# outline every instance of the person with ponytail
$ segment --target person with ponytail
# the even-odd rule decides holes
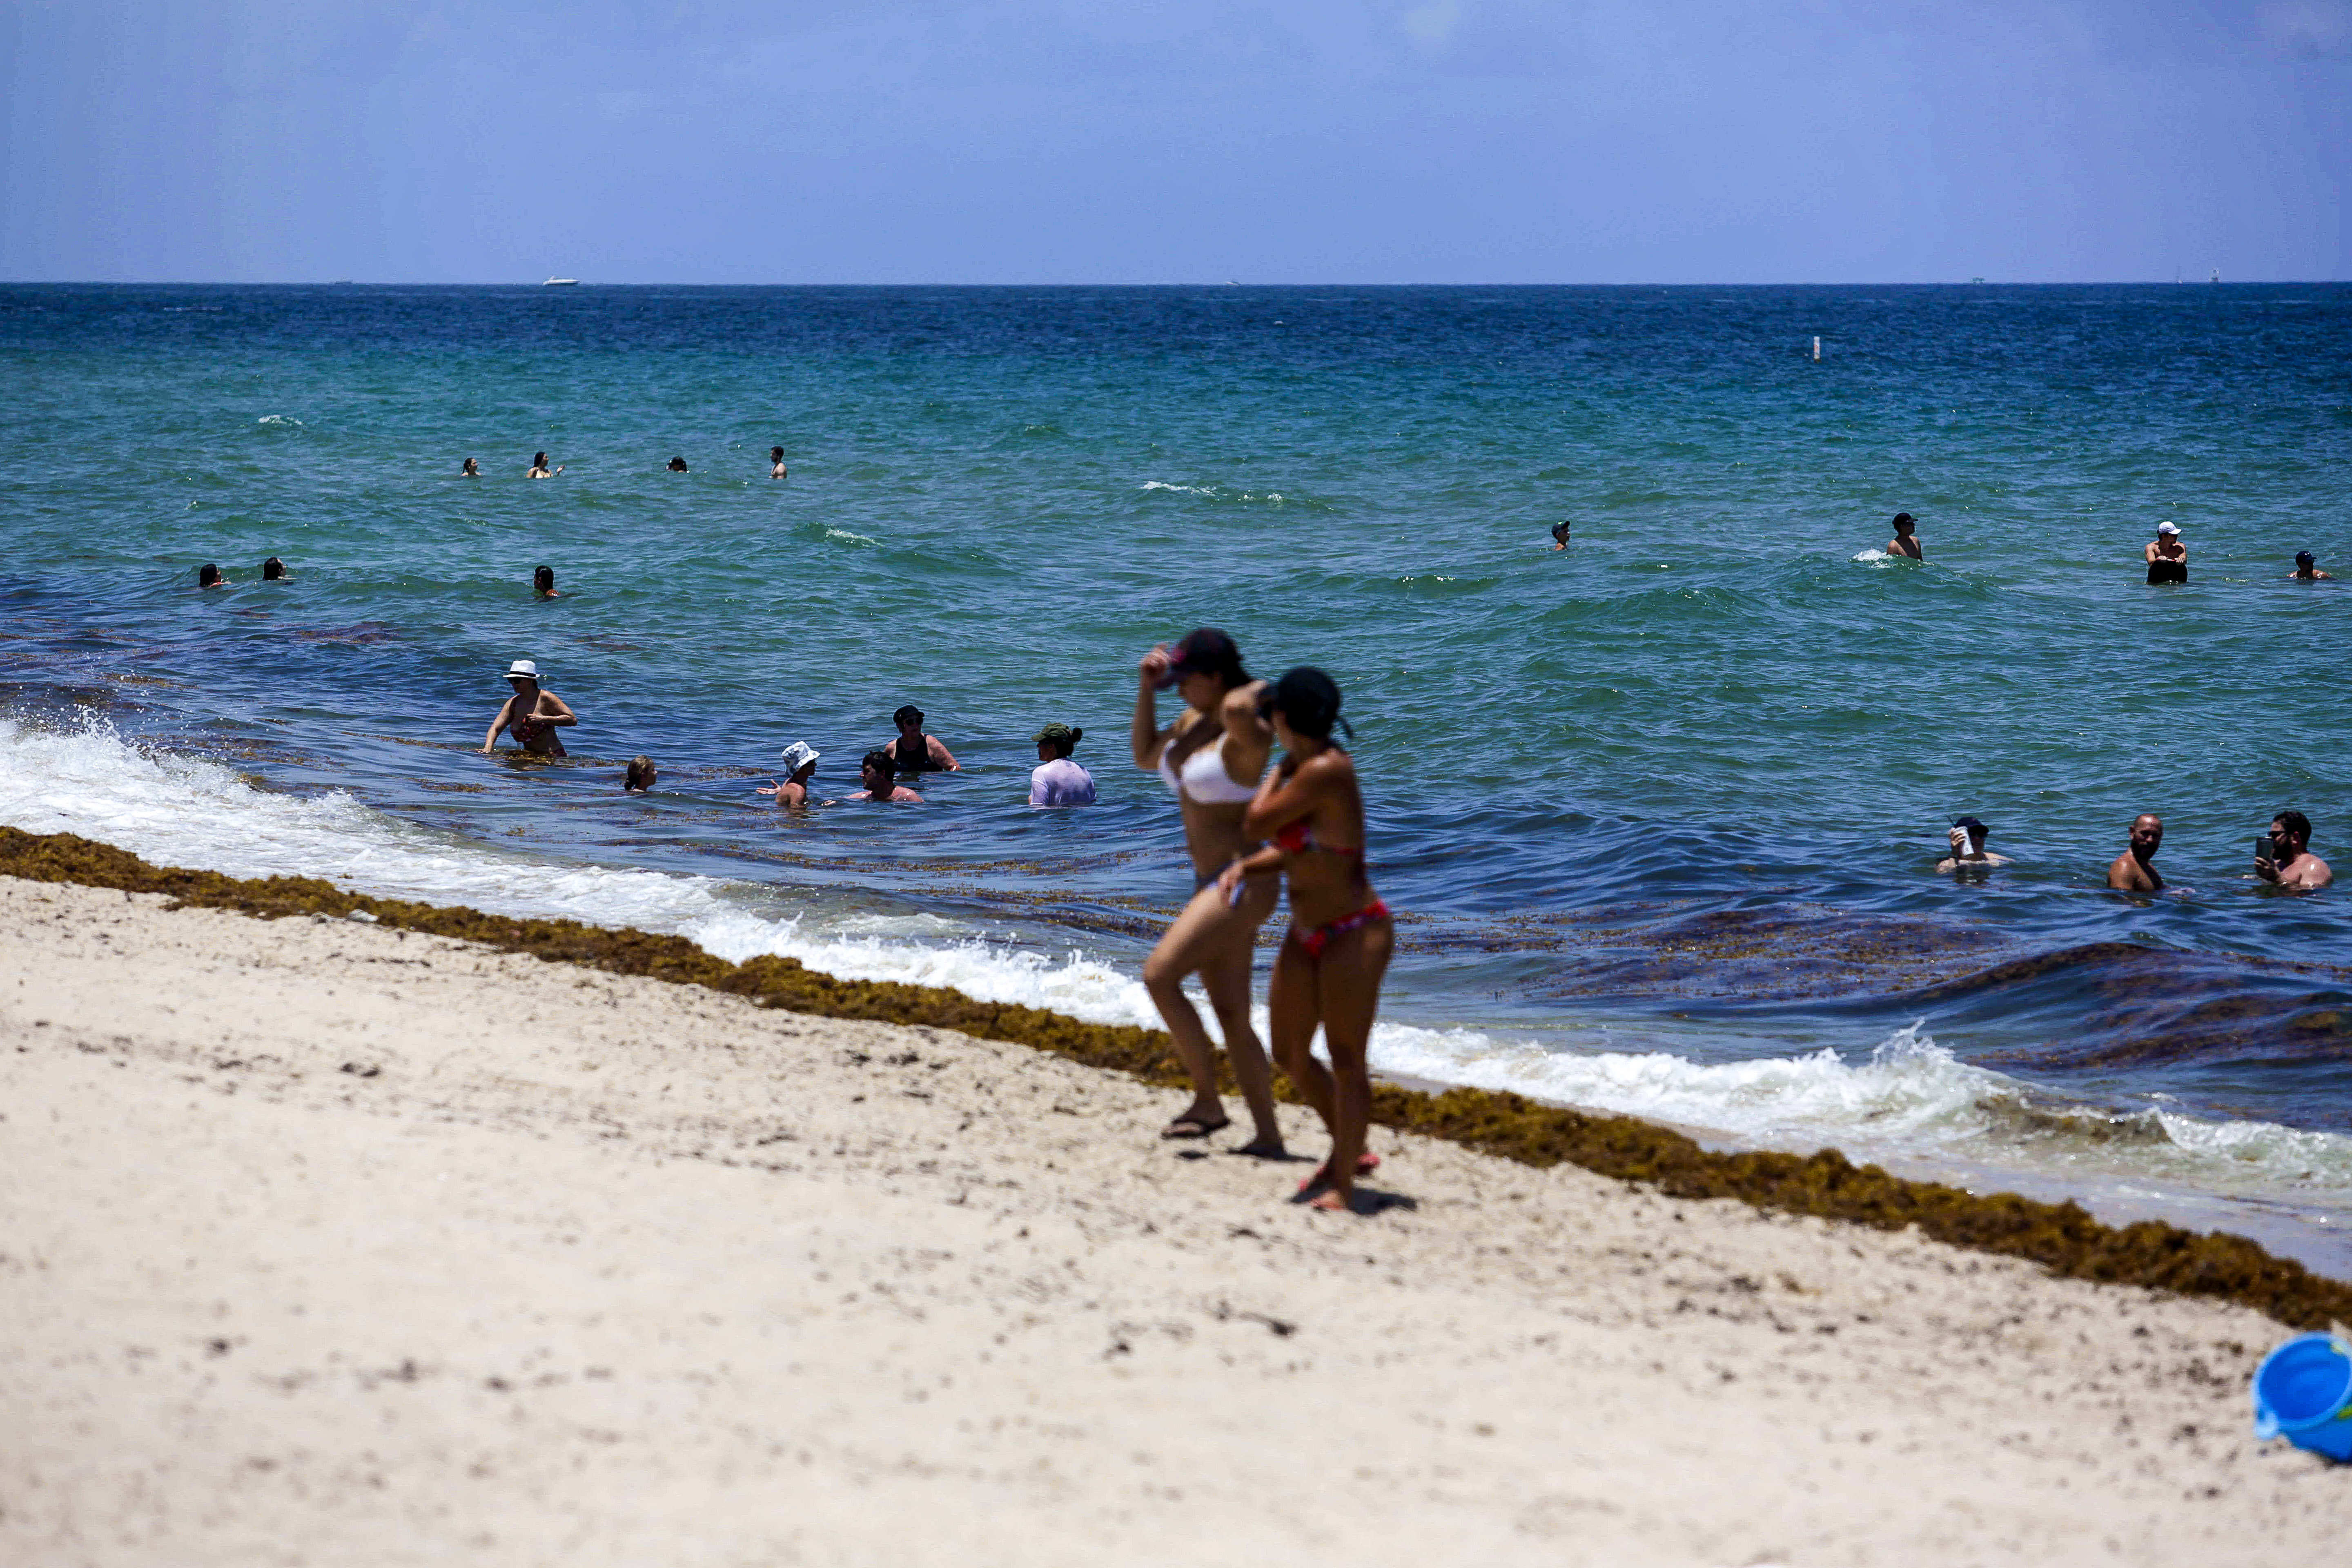
[[[1366,1052],[1394,936],[1391,913],[1369,883],[1364,859],[1364,812],[1353,759],[1330,738],[1335,725],[1347,731],[1338,685],[1320,669],[1303,667],[1286,673],[1259,700],[1285,755],[1260,784],[1244,816],[1244,834],[1272,842],[1226,867],[1219,886],[1235,891],[1251,877],[1279,870],[1286,879],[1292,923],[1276,961],[1268,992],[1273,1057],[1327,1124],[1333,1141],[1330,1157],[1299,1190],[1316,1193],[1312,1206],[1335,1212],[1353,1210],[1355,1179],[1380,1163],[1365,1147],[1371,1098]],[[1332,1065],[1328,1071],[1310,1051],[1319,1025]]]

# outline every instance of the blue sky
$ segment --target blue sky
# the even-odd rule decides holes
[[[556,272],[601,282],[1691,282],[2021,280],[2342,279],[2352,275],[2352,0],[1743,4],[1627,0],[1090,0],[1090,4],[937,3],[413,4],[0,0],[0,278],[22,279],[532,281]]]

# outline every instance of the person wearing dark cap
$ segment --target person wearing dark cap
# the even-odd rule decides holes
[[[2304,551],[2295,555],[2295,569],[2291,574],[2292,579],[2304,581],[2333,580],[2335,574],[2316,569],[2315,556],[2311,552]]]
[[[1923,548],[1916,533],[1916,520],[1908,512],[1900,512],[1892,519],[1895,535],[1886,547],[1886,554],[1924,561]]]
[[[1553,551],[1565,550],[1570,542],[1571,525],[1570,521],[1563,521],[1553,525],[1549,531],[1555,542]]]
[[[1986,868],[2009,863],[2009,858],[1987,853],[1984,843],[1990,829],[1972,815],[1955,818],[1948,834],[1952,858],[1938,862],[1937,872]]]
[[[1071,753],[1083,736],[1083,730],[1057,722],[1046,724],[1034,736],[1040,765],[1032,771],[1028,805],[1040,807],[1097,805],[1096,783],[1086,769],[1071,760]]]
[[[1324,671],[1306,666],[1286,673],[1261,700],[1285,755],[1257,787],[1245,816],[1244,832],[1270,836],[1272,842],[1224,869],[1220,886],[1237,889],[1246,876],[1279,870],[1287,882],[1291,925],[1276,960],[1268,994],[1270,1030],[1276,1061],[1331,1131],[1331,1154],[1300,1188],[1318,1209],[1352,1211],[1354,1180],[1379,1163],[1366,1147],[1371,1096],[1366,1053],[1394,939],[1391,914],[1367,875],[1365,815],[1353,758],[1330,737],[1335,726],[1346,731],[1339,687]],[[1319,1026],[1330,1063],[1328,1070],[1310,1049]]]
[[[910,703],[895,710],[892,720],[899,733],[887,748],[892,757],[897,777],[913,777],[926,772],[960,772],[960,763],[940,741],[923,731],[924,712]]]
[[[1156,646],[1139,660],[1138,694],[1130,730],[1131,759],[1139,769],[1158,773],[1180,805],[1195,892],[1147,958],[1142,976],[1192,1082],[1193,1100],[1162,1131],[1163,1138],[1202,1138],[1228,1127],[1212,1041],[1182,983],[1196,973],[1219,1020],[1223,1046],[1255,1127],[1243,1153],[1279,1158],[1285,1148],[1273,1099],[1271,1065],[1251,1022],[1251,984],[1256,931],[1271,914],[1279,893],[1278,877],[1263,873],[1228,889],[1217,885],[1221,870],[1258,846],[1243,832],[1243,818],[1272,753],[1272,731],[1256,711],[1263,683],[1252,679],[1232,638],[1216,628],[1199,628],[1171,645]],[[1186,706],[1164,729],[1157,721],[1156,693],[1173,688]]]

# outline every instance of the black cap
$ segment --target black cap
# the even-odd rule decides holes
[[[2309,565],[2314,563],[2315,558],[2313,552],[2307,551],[2298,552],[2294,559],[2298,565]]]
[[[1989,833],[1989,828],[1982,822],[1972,816],[1964,816],[1954,819],[1952,826],[1968,829],[1979,835]]]
[[[892,716],[894,725],[903,726],[909,723],[919,724],[924,721],[925,716],[922,710],[911,704],[906,704],[898,709]]]
[[[1892,521],[1894,524],[1898,525],[1906,523],[1916,523],[1916,520],[1907,512],[1898,512]]]
[[[1217,628],[1202,627],[1189,633],[1170,649],[1169,674],[1174,678],[1202,672],[1221,676],[1230,687],[1244,684],[1247,679],[1238,647],[1228,635]]]

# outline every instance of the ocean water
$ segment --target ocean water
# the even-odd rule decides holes
[[[782,952],[844,974],[913,978],[1109,1020],[1150,1022],[1139,963],[1190,884],[1172,804],[1125,759],[1137,658],[1196,624],[1225,626],[1263,672],[1312,661],[1342,683],[1368,793],[1374,880],[1402,916],[1376,1064],[1675,1121],[1724,1142],[1844,1149],[1905,1168],[2231,1229],[2352,1274],[2352,889],[2285,897],[2250,879],[2251,845],[2280,806],[2302,808],[2352,877],[2339,669],[2352,600],[2352,287],[912,289],[8,287],[0,294],[0,822],[90,835],[173,864],[325,875],[372,890],[683,932],[729,958]],[[835,807],[786,821],[752,793],[788,741],[820,747],[819,794],[840,795],[908,700],[967,765],[913,808]],[[582,714],[563,763],[475,751],[520,656]],[[1103,804],[1050,814],[1024,805],[1036,727],[1077,723]],[[2141,809],[2164,813],[2166,895],[2136,902],[2105,891],[2102,872]],[[2014,864],[1978,881],[1935,874],[1950,818],[1979,815]],[[2146,586],[2139,550],[2161,519],[2189,541],[2189,584]],[[1924,564],[1882,555],[1896,510],[1920,517]],[[625,798],[619,766],[640,751],[662,763],[660,793]],[[2346,583],[2288,582],[2301,547]],[[520,477],[537,448],[565,466],[551,482]],[[236,586],[194,589],[206,560]],[[530,595],[544,562],[564,597]]]

